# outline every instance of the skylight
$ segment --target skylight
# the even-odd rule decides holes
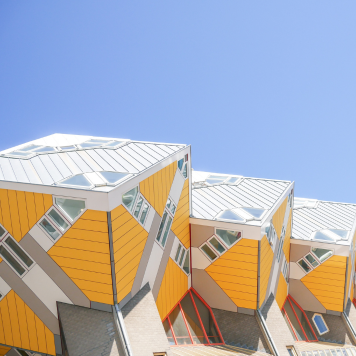
[[[262,216],[266,210],[257,208],[253,208],[246,207],[242,208],[241,209],[245,211],[249,214],[258,219],[262,217]]]
[[[57,184],[63,185],[76,186],[87,187],[91,187],[92,185],[92,183],[86,178],[84,174],[79,174],[66,179],[65,179],[58,183]]]
[[[212,184],[221,183],[226,180],[227,177],[226,176],[214,175],[210,175],[206,180],[206,181],[208,184]]]
[[[115,184],[122,179],[127,176],[128,176],[128,173],[113,172],[107,171],[102,171],[104,172],[100,172],[100,173],[108,183],[113,184]]]
[[[245,219],[244,219],[231,210],[226,210],[224,211],[223,211],[216,216],[216,219],[221,220],[225,220],[237,222],[245,222]]]
[[[348,230],[334,229],[323,229],[325,230],[314,231],[316,232],[312,233],[311,239],[325,241],[334,242],[342,240],[346,241],[348,238],[349,232]]]

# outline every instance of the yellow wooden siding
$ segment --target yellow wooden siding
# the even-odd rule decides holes
[[[6,353],[10,351],[11,348],[3,346],[0,346],[0,356],[2,356],[6,355]]]
[[[48,252],[53,259],[64,271],[91,301],[109,304],[113,304],[113,296],[111,270],[107,216],[107,212],[87,210]]]
[[[253,309],[257,309],[257,293],[258,259],[258,240],[241,239],[241,240],[205,269],[206,271],[232,300],[238,307],[248,308]]]
[[[12,346],[26,349],[46,354],[55,355],[54,335],[13,290],[11,290],[3,299],[0,303],[0,343]]]
[[[186,248],[190,248],[190,239],[189,216],[189,180],[187,179],[184,184],[180,198],[174,218],[171,229],[178,238]]]
[[[292,216],[292,210],[290,210],[290,212],[287,225],[285,237],[283,245],[283,251],[285,255],[286,259],[289,264],[290,260],[290,244],[291,234]]]
[[[119,302],[131,291],[143,251],[148,237],[148,233],[131,215],[122,205],[121,205],[112,211],[113,246],[114,252],[115,268],[117,295],[117,301]]]
[[[304,284],[322,304],[326,309],[341,312],[343,311],[343,305],[345,282],[346,260],[347,258],[343,256],[333,256],[330,258],[300,280],[304,283]]]
[[[52,205],[52,195],[11,190],[0,189],[0,222],[17,241],[20,241]]]
[[[267,236],[264,236],[261,241],[260,258],[260,298],[259,302],[260,306],[262,305],[265,299],[269,281],[271,268],[272,267],[273,257],[274,256],[273,251],[266,237]]]
[[[147,200],[150,203],[160,216],[162,216],[167,200],[170,190],[177,168],[177,162],[175,161],[166,167],[140,182],[140,191]]]
[[[156,303],[161,319],[163,320],[188,290],[188,278],[185,274],[175,263],[170,257],[166,267],[164,276],[161,284]]]
[[[278,305],[280,309],[282,308],[285,300],[288,294],[288,286],[282,273],[280,273],[277,290],[276,295],[276,300]]]
[[[288,197],[287,196],[281,205],[280,205],[278,209],[273,216],[272,220],[273,224],[278,236],[278,238],[280,238],[283,225],[284,219],[285,214],[288,201]]]

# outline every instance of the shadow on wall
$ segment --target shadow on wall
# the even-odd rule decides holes
[[[267,353],[271,353],[262,333],[259,325],[255,316],[234,312],[217,309],[212,309],[217,322],[218,326],[226,344],[228,345],[237,346]]]

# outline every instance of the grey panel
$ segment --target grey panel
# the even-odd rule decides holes
[[[155,145],[155,146],[161,149],[168,154],[167,156],[172,154],[173,153],[175,152],[166,145],[158,144]]]
[[[73,151],[74,152],[67,152],[67,156],[73,161],[74,161],[81,171],[85,173],[86,172],[91,172],[93,171],[89,165],[83,160],[81,156],[78,155],[78,153]]]
[[[237,312],[237,306],[233,302],[226,294],[216,283],[210,275],[204,270],[192,269],[192,286],[198,293],[206,302],[210,307],[230,311]]]
[[[158,213],[155,212],[151,227],[146,242],[144,250],[141,257],[139,265],[131,291],[132,295],[134,295],[140,290],[146,270],[147,266],[152,250],[155,239],[156,238],[161,219]]]
[[[49,157],[49,155],[39,155],[38,157],[46,168],[49,173],[54,181],[56,182],[61,180],[64,178],[52,161]]]
[[[162,257],[155,281],[152,290],[153,295],[156,301],[158,295],[161,284],[163,279],[167,264],[168,263],[173,244],[175,235],[174,234],[171,230],[170,230],[169,234],[164,251]]]
[[[158,145],[150,144],[147,143],[146,146],[150,148],[159,154],[163,157],[165,158],[168,157],[169,154],[164,150],[159,147]]]
[[[101,158],[110,164],[110,166],[112,166],[115,171],[122,172],[127,172],[127,170],[121,165],[111,156],[106,152],[110,150],[97,149],[95,150]]]
[[[39,177],[36,173],[34,168],[30,160],[22,160],[21,162],[23,167],[30,182],[31,183],[37,184],[41,184],[42,182]]]
[[[38,156],[36,156],[30,160],[32,164],[40,178],[43,183],[43,184],[50,185],[54,183],[54,181],[49,173]]]
[[[124,306],[131,300],[132,296],[131,292],[129,292],[118,304],[118,305],[120,309]]]
[[[5,281],[14,291],[27,305],[42,321],[54,334],[59,334],[59,326],[57,318],[53,314],[46,306],[34,293],[8,265],[3,261],[0,264],[0,275]]]
[[[65,178],[70,176],[73,174],[69,168],[66,165],[58,154],[50,154],[49,157],[60,172],[63,177]]]
[[[305,256],[310,250],[310,246],[304,245],[294,244],[292,243],[290,247],[290,262],[296,262],[301,258]]]
[[[14,160],[10,160],[10,163],[14,172],[17,181],[22,182],[29,182],[29,180],[26,173],[25,172],[20,160],[12,159]]]
[[[6,158],[0,157],[0,164],[3,175],[5,180],[12,181],[16,181],[16,177],[14,173],[11,165],[8,158]]]
[[[32,257],[36,262],[67,296],[74,304],[87,307],[90,307],[90,301],[71,279],[67,275],[53,260],[42,248],[33,238],[28,232],[24,237],[19,243]]]
[[[191,224],[191,246],[194,247],[198,247],[209,238],[213,235],[215,231],[214,227],[199,225]]]
[[[106,151],[109,155],[129,172],[132,173],[137,173],[138,171],[138,169],[136,168],[121,156],[115,151],[113,150],[106,150]]]
[[[159,161],[163,159],[166,156],[161,154],[160,154],[155,150],[154,150],[146,144],[144,144],[136,143],[136,145],[144,150],[148,153],[153,157]]]
[[[101,303],[92,301],[91,304],[91,309],[93,309],[108,312],[112,312],[112,310],[113,306],[111,305]]]
[[[107,171],[112,171],[113,169],[113,167],[109,164],[101,157],[100,156],[95,150],[88,150],[86,151],[93,160],[101,167],[102,167],[102,170]]]
[[[122,149],[132,157],[146,168],[150,166],[151,166],[150,162],[135,151],[134,148],[133,144],[129,144],[129,145],[123,147]]]
[[[294,279],[289,279],[289,293],[304,310],[308,311],[312,311],[322,313],[326,313],[326,309],[317,299],[309,289],[304,285],[302,281]]]
[[[54,335],[55,348],[56,354],[57,355],[62,355],[64,354],[62,348],[62,344],[60,335]]]
[[[6,356],[19,356],[19,352],[18,354],[13,347],[11,350],[6,353]]]
[[[138,154],[140,155],[152,164],[153,164],[157,163],[160,159],[159,160],[154,157],[143,150],[139,145],[135,144],[131,144],[130,147],[131,148]]]
[[[330,310],[326,310],[326,314],[338,316],[341,316],[341,312]]]
[[[240,313],[248,315],[253,315],[255,314],[255,310],[254,309],[250,309],[246,308],[238,307],[238,313]]]
[[[143,171],[146,167],[136,160],[129,154],[124,150],[124,147],[117,149],[116,152],[116,153],[122,157],[132,165],[139,171]]]

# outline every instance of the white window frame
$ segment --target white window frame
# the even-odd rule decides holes
[[[45,213],[45,215],[49,221],[53,224],[62,235],[67,231],[69,230],[72,225],[73,224],[69,221],[69,217],[67,218],[64,214],[59,208],[58,206],[54,205]],[[49,214],[51,210],[55,210],[60,216],[68,225],[68,227],[64,230],[61,229],[57,224],[50,216]],[[42,220],[43,216],[42,218],[39,220]],[[52,238],[51,239],[54,241]]]
[[[289,283],[289,267],[286,259],[284,259],[284,265],[283,263],[282,273],[284,277],[286,282]]]
[[[160,239],[159,241],[157,240],[158,236],[159,230],[158,231],[155,239],[156,243],[158,243],[159,246],[164,249],[166,245],[168,238],[168,234],[164,245],[162,245],[163,240],[163,236],[165,231],[166,230],[169,219],[169,216],[172,220],[171,225],[169,229],[170,231],[173,224],[175,214],[177,210],[177,207],[170,196],[168,196],[164,211],[163,212],[160,223],[159,228],[161,225],[161,223],[165,212],[167,212],[167,217],[165,221],[161,231]],[[173,214],[171,210],[171,209],[167,207],[167,205],[170,200],[171,205],[172,203],[175,207],[175,210]],[[168,233],[169,235],[169,230]]]
[[[85,198],[77,198],[65,196],[57,195],[53,195],[53,199],[52,200],[53,204],[61,213],[70,223],[72,225],[88,210],[87,205],[87,199]],[[67,215],[67,213],[56,204],[56,198],[63,199],[74,200],[83,201],[85,205],[85,207],[83,211],[73,220]]]
[[[272,246],[273,246],[275,242],[278,237],[277,233],[273,224],[272,219],[270,221],[270,229],[266,235],[268,241],[271,247]],[[269,238],[269,233],[271,230],[271,235]]]
[[[312,318],[314,324],[320,336],[321,335],[322,335],[330,331],[322,315],[323,314],[318,313],[314,313],[313,317]],[[328,331],[326,331],[322,333],[320,331],[314,319],[315,319],[316,316],[320,316],[327,330]]]
[[[134,202],[133,208],[131,212],[130,212],[132,216],[137,220],[140,225],[144,227],[146,221],[149,214],[149,213],[151,206],[142,194],[141,194],[139,189],[138,188],[138,193]],[[143,222],[140,221],[142,215],[143,209],[143,208],[146,203],[148,205],[148,209],[146,215],[146,216]],[[140,199],[140,197],[141,197],[143,201],[137,217],[134,215],[135,211],[135,210]]]
[[[222,242],[225,247],[226,245],[227,250],[229,250],[231,248],[243,238],[243,232],[239,230],[228,229],[224,228],[216,227],[214,229],[214,235]],[[237,232],[241,234],[240,236],[232,245],[228,246],[227,247],[227,243],[224,242],[222,238],[218,235],[216,231],[217,229],[221,230],[232,231]]]
[[[0,256],[5,263],[22,279],[36,264],[35,260],[32,257],[28,252],[23,249],[12,235],[11,235],[5,228],[6,232],[0,240],[0,246],[3,246],[5,249],[16,261],[25,271],[21,276],[9,263],[8,263],[4,257]],[[27,266],[7,244],[5,244],[5,241],[9,236],[21,250],[31,259],[33,263],[30,267]]]
[[[188,255],[189,263],[189,269],[191,268],[190,249],[191,248],[186,249],[183,244],[183,243],[179,241],[176,252],[174,256],[174,261],[179,268],[188,276],[190,275],[190,270],[188,274],[183,268],[184,263],[187,255]],[[177,253],[180,246],[181,248],[178,255],[177,257]],[[180,264],[180,260],[182,259],[182,261]],[[182,258],[183,255],[183,260]]]
[[[63,235],[62,231],[59,228],[52,220],[52,219],[45,215],[43,216],[42,216],[36,224],[44,233],[47,238],[53,243],[51,244],[55,244]],[[41,223],[44,218],[49,221],[49,222],[59,234],[58,238],[55,241],[49,234],[46,229],[43,228],[41,224]]]
[[[218,256],[219,257],[225,253],[229,248],[218,235],[215,234],[209,238],[206,242],[208,245]],[[225,251],[221,253],[214,247],[210,241],[210,240],[214,238],[225,248]]]
[[[84,172],[80,173],[74,174],[61,180],[54,183],[57,186],[72,188],[78,189],[91,190],[96,187],[89,177],[88,178]],[[63,183],[65,184],[61,183],[66,180],[74,177],[79,175],[83,175],[87,181],[91,184],[90,186],[74,185]]]
[[[187,152],[182,158],[177,160],[177,168],[180,173],[184,179],[185,180],[189,178],[189,155]],[[187,168],[187,177],[184,177],[183,173],[185,165]],[[178,162],[180,161],[183,160],[183,162],[182,169],[179,169]]]
[[[199,248],[199,249],[208,260],[212,263],[216,261],[220,256],[218,252],[209,244],[208,244],[206,240]],[[212,252],[216,254],[216,258],[215,259],[211,259],[202,248],[203,248],[204,245],[207,245],[212,251]]]
[[[314,270],[314,269],[318,267],[323,263],[325,262],[333,256],[334,256],[334,249],[325,249],[332,251],[332,254],[326,259],[322,262],[319,259],[312,251],[312,247],[311,245],[309,252],[307,253],[301,258],[296,262],[303,271],[303,272],[307,274]],[[318,264],[315,268],[306,258],[306,257],[308,254],[312,254],[311,255],[318,263]],[[311,269],[309,272],[306,272],[299,263],[302,260],[304,260]]]

